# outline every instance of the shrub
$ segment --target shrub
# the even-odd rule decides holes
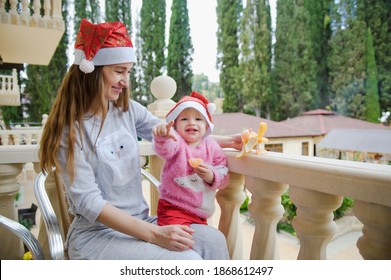
[[[296,233],[292,225],[293,218],[296,216],[296,211],[297,207],[292,203],[288,191],[281,196],[281,203],[284,208],[284,212],[283,216],[277,225],[277,231],[284,231],[296,236]],[[343,202],[339,208],[334,211],[334,219],[338,219],[344,216],[346,211],[352,208],[354,204],[353,199],[344,196]],[[247,197],[242,205],[239,212],[244,213],[248,211],[249,198]]]

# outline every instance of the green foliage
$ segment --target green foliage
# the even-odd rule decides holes
[[[116,21],[120,21],[125,24],[129,32],[129,35],[131,35],[132,26],[131,9],[131,1],[127,0],[106,0],[105,3],[105,13],[106,21],[111,22]]]
[[[165,33],[166,11],[166,2],[159,0],[152,0],[148,1],[142,1],[142,5],[140,13],[141,20],[140,21],[140,32],[139,36],[140,42],[140,46],[142,47],[140,60],[139,61],[142,72],[138,86],[143,89],[139,89],[146,96],[146,103],[150,103],[154,100],[149,89],[151,83],[154,78],[163,74],[165,63]]]
[[[13,123],[18,123],[23,121],[22,112],[22,107],[20,106],[0,106],[0,120],[1,122],[1,118],[4,122],[5,126],[9,128]],[[12,70],[0,69],[0,74],[3,75],[12,75]],[[20,85],[21,80],[20,78],[20,74],[19,72],[18,79]]]
[[[192,81],[193,81],[192,85],[192,89],[201,93],[211,102],[215,102],[216,99],[221,98],[222,98],[223,94],[222,95],[222,90],[219,83],[211,82],[210,82],[208,78],[205,74],[201,73],[203,74],[198,74],[194,75]]]
[[[217,37],[217,64],[220,71],[220,85],[224,93],[223,112],[237,112],[243,110],[243,102],[241,94],[241,83],[240,79],[241,75],[239,67],[239,28],[240,16],[242,9],[242,0],[218,0],[216,9],[218,26]]]
[[[25,219],[21,218],[20,220],[19,218],[19,223],[24,226],[29,230],[31,230],[31,229],[33,225],[33,220],[30,218]]]
[[[78,1],[73,1],[74,3],[75,15],[73,21],[74,19],[75,36],[77,35],[80,25],[82,19],[85,18],[94,23],[102,22],[101,21],[101,16],[100,1],[88,0],[76,0]],[[63,2],[67,2],[69,1],[64,1],[61,3],[68,5],[68,4]],[[64,13],[64,8],[63,11]]]
[[[66,53],[68,42],[68,28],[63,35],[57,48],[48,66],[28,65],[27,64],[26,71],[28,79],[24,80],[26,86],[24,92],[28,95],[30,102],[28,105],[28,112],[29,116],[28,120],[34,122],[42,122],[42,114],[48,114],[54,101],[58,89],[67,70],[67,61],[68,61]],[[63,2],[63,17],[66,21],[67,15],[67,0]]]
[[[284,213],[283,216],[277,225],[277,231],[284,231],[293,235],[297,235],[292,225],[293,220],[296,215],[297,208],[290,199],[289,193],[287,190],[281,197],[281,203],[284,209]],[[354,202],[352,198],[344,197],[341,206],[333,212],[334,214],[334,219],[338,219],[344,216],[346,212],[354,206]],[[248,196],[242,205],[241,204],[240,211],[242,214],[248,211],[249,200]]]
[[[1,106],[0,108],[1,110],[0,111],[2,114],[3,119],[6,126],[10,126],[12,123],[21,122],[23,121],[22,115],[21,108],[20,106]]]
[[[373,38],[372,33],[370,28],[368,28],[367,45],[367,51],[366,58],[367,56],[366,75],[366,92],[365,96],[366,114],[366,120],[368,121],[377,123],[380,116],[380,109],[378,89],[377,69],[375,60],[375,56],[373,42]]]
[[[258,117],[270,117],[270,109],[273,107],[271,95],[271,24],[270,7],[267,1],[252,0],[248,0],[244,11],[241,23],[241,34],[240,38],[241,44],[240,75],[242,93],[247,108],[256,113]]]
[[[182,97],[189,94],[192,89],[192,81],[193,73],[191,64],[193,60],[192,56],[194,52],[190,34],[189,18],[186,0],[173,0],[171,10],[170,26],[167,61],[167,74],[175,80],[177,84],[177,90],[173,100],[177,101]]]
[[[240,212],[243,213],[248,211],[249,197],[246,197],[246,198],[240,208]]]
[[[297,207],[293,204],[291,200],[288,192],[285,192],[281,197],[281,203],[284,208],[284,213],[282,218],[277,225],[277,230],[282,230],[287,232],[293,235],[296,235],[294,228],[292,227],[292,223],[293,219],[296,215],[296,211]]]
[[[330,6],[333,0],[320,0],[316,1],[310,0],[304,0],[304,7],[308,13],[309,17],[309,28],[312,47],[313,55],[316,61],[316,68],[318,95],[318,100],[316,100],[314,106],[317,108],[323,108],[329,104],[329,83],[328,79],[329,75],[329,70],[327,66],[327,60],[330,50],[328,43],[331,37],[331,19],[329,13]]]
[[[334,219],[338,219],[344,216],[345,212],[352,208],[354,206],[354,202],[353,199],[346,197],[343,198],[343,202],[342,204],[338,209],[334,211]]]
[[[282,218],[279,222],[277,226],[277,230],[282,230],[287,232],[293,235],[296,235],[295,231],[292,225],[293,220],[296,215],[296,210],[297,208],[290,199],[289,193],[287,190],[281,197],[281,203],[284,208],[284,213]],[[350,198],[345,197],[340,207],[333,212],[334,214],[334,219],[338,219],[344,216],[345,212],[350,209],[352,208],[354,203],[352,199]]]
[[[20,199],[21,195],[20,191],[19,193],[18,191],[15,195],[15,201],[18,201]]]
[[[343,115],[361,119],[365,119],[365,115],[366,109],[364,100],[365,94],[366,49],[367,28],[364,20],[357,16],[356,7],[348,0],[342,0],[338,3],[335,3],[332,12],[332,17],[334,20],[332,25],[334,33],[330,40],[331,51],[328,60],[328,65],[330,70],[331,104],[337,112]]]
[[[391,1],[387,0],[361,0],[362,6],[360,6],[362,17],[364,17],[367,25],[371,30],[373,37],[373,44],[378,74],[378,93],[380,97],[380,111],[391,111],[391,56],[391,23],[390,19],[391,11]]]
[[[314,107],[318,102],[317,73],[316,62],[313,51],[310,31],[308,27],[310,23],[309,14],[305,8],[302,1],[295,3],[291,0],[277,2],[277,23],[275,51],[275,72],[273,76],[276,81],[275,93],[279,101],[279,106],[277,107],[279,111],[279,119],[283,119],[296,116]]]

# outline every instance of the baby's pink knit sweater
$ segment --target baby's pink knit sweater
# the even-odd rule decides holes
[[[176,206],[201,218],[206,219],[210,217],[214,211],[215,190],[224,188],[228,182],[228,171],[226,158],[220,147],[215,140],[207,137],[202,140],[197,147],[192,147],[187,144],[182,137],[175,132],[177,141],[163,137],[154,137],[154,146],[157,154],[166,161],[161,174],[161,184],[159,188],[160,198]],[[203,163],[210,165],[214,174],[214,180],[212,186],[205,182],[195,173],[193,168],[189,163],[189,158],[202,158]]]

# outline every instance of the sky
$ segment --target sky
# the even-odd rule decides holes
[[[217,19],[216,12],[217,0],[187,0],[187,6],[189,14],[190,34],[192,41],[194,51],[193,56],[193,61],[192,66],[193,74],[205,74],[211,82],[218,82],[220,71],[216,69],[217,47]],[[172,0],[166,0],[166,47],[168,43],[169,31],[169,25],[171,12]],[[135,22],[137,17],[135,13],[140,10],[142,4],[142,0],[132,0],[132,22],[133,29],[136,25]],[[272,20],[272,27],[275,31],[276,5],[277,0],[269,0],[271,8]],[[101,8],[104,7],[104,0],[101,0]],[[244,7],[247,0],[243,0]],[[132,34],[136,34],[135,30],[133,30]]]
[[[219,72],[216,68],[217,48],[217,23],[216,12],[217,0],[187,0],[187,6],[189,14],[190,34],[192,41],[194,50],[192,67],[194,75],[203,73],[208,77],[210,82],[219,82]],[[166,5],[167,9],[166,13],[167,17],[166,26],[167,29],[166,36],[168,42],[168,33],[171,11],[172,0],[166,0]],[[142,0],[132,0],[132,11],[133,13],[141,8]],[[269,0],[272,12],[272,18],[275,19],[275,14],[276,0]],[[135,21],[136,16],[132,15],[132,20]],[[135,26],[133,21],[133,26]]]

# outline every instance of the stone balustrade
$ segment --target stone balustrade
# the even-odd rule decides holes
[[[47,65],[49,64],[62,37],[65,31],[65,23],[62,14],[62,0],[0,0],[0,55],[4,64],[20,64]],[[4,105],[19,106],[19,104],[2,104],[0,98],[0,104]]]
[[[37,0],[20,0],[22,1],[14,0],[9,0],[10,8],[8,12],[5,10],[5,6],[6,0],[0,0],[0,23],[19,25],[32,27],[49,28],[59,29],[64,30],[64,23],[62,18],[61,5],[61,0],[43,0],[45,1]],[[41,16],[41,10],[44,13]]]
[[[252,259],[278,259],[279,253],[276,243],[277,236],[276,227],[284,212],[281,202],[281,195],[288,189],[293,203],[297,206],[297,215],[292,222],[300,242],[300,248],[297,259],[327,259],[326,250],[328,244],[336,232],[336,225],[333,219],[333,211],[341,205],[343,197],[349,197],[355,200],[353,212],[363,224],[362,236],[357,240],[357,246],[363,259],[391,259],[391,166],[322,158],[290,155],[279,153],[267,152],[259,155],[249,154],[239,159],[235,158],[239,152],[227,149],[225,153],[228,159],[230,174],[230,182],[226,189],[217,192],[217,201],[222,209],[218,227],[226,236],[231,259],[242,259],[242,239],[239,218],[239,209],[245,197],[244,192],[246,188],[251,195],[249,210],[255,223],[255,228],[250,257]],[[0,146],[0,214],[15,219],[13,208],[13,198],[18,190],[16,184],[16,177],[21,171],[25,162],[34,162],[38,167],[37,145]],[[159,116],[173,104],[171,98],[176,88],[171,84],[166,91],[162,85],[152,89],[157,100],[148,107],[152,113],[159,112]],[[163,161],[154,154],[151,143],[141,141],[140,146],[141,156],[149,156],[150,171],[157,177],[159,177]],[[16,240],[14,246],[0,252],[0,259],[13,258],[17,255],[18,244]],[[156,209],[157,193],[151,192],[151,206],[152,214]],[[8,244],[12,237],[0,234],[0,244]],[[159,78],[166,85],[173,82],[168,78]],[[56,195],[52,192],[51,199],[55,205]],[[54,181],[49,181],[47,185],[53,185]],[[156,94],[157,89],[163,91]]]
[[[13,69],[11,75],[7,75],[1,74],[0,77],[0,105],[5,106],[19,106],[20,104],[20,92],[18,84],[17,70]]]

